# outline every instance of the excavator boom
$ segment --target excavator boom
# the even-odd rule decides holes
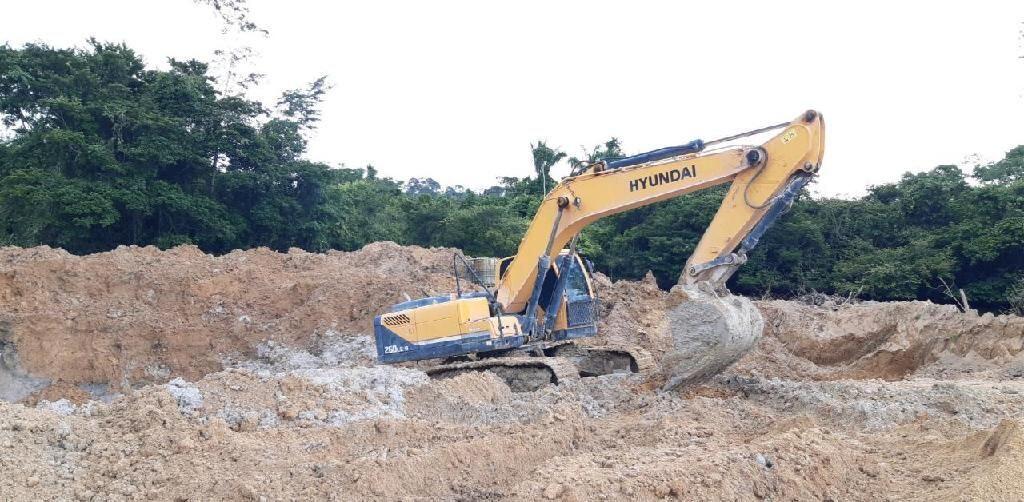
[[[716,260],[726,261],[773,206],[791,182],[805,182],[819,168],[824,151],[824,128],[822,116],[811,110],[781,127],[780,132],[759,147],[741,146],[698,154],[706,145],[698,141],[679,147],[684,154],[659,160],[656,150],[652,156],[638,156],[640,163],[628,165],[629,159],[607,164],[595,164],[582,174],[562,180],[545,198],[521,242],[515,257],[501,278],[496,296],[505,312],[520,312],[526,308],[538,273],[537,261],[542,255],[554,260],[565,245],[587,225],[603,217],[726,183],[731,181],[732,185],[717,213],[688,262],[680,282],[690,283],[710,278]],[[723,262],[722,267],[739,264]]]

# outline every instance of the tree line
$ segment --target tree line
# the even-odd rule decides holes
[[[170,246],[191,243],[212,254],[253,247],[354,250],[372,241],[390,240],[403,244],[456,247],[473,256],[512,255],[544,193],[556,183],[549,172],[558,162],[580,163],[625,155],[614,138],[574,159],[540,141],[533,145],[535,175],[503,178],[485,191],[443,186],[432,178],[397,180],[381,176],[371,165],[361,169],[337,168],[304,159],[307,133],[318,123],[318,106],[328,86],[323,79],[283,94],[274,104],[263,104],[240,95],[220,92],[206,62],[170,60],[168,70],[149,69],[128,46],[91,41],[86,49],[62,49],[36,44],[0,49],[0,244],[26,246],[45,244],[80,254],[107,250],[123,244]],[[867,195],[854,199],[802,197],[767,235],[729,285],[733,290],[747,295],[788,297],[814,292],[881,300],[927,299],[949,303],[958,300],[961,287],[972,307],[999,311],[1024,308],[1024,146],[1018,146],[996,163],[978,166],[969,173],[949,164],[868,189]],[[578,247],[613,279],[638,279],[651,270],[661,287],[671,287],[721,201],[724,187],[700,192],[603,219],[584,230]]]

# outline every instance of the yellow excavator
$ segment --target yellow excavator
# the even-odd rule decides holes
[[[445,361],[427,371],[435,377],[470,371],[488,370],[499,374],[512,384],[538,380],[544,383],[621,371],[643,372],[651,367],[651,358],[642,348],[583,345],[572,341],[598,334],[598,308],[590,264],[576,253],[577,235],[589,224],[606,216],[731,182],[726,197],[684,268],[677,287],[695,288],[704,282],[718,292],[770,226],[789,208],[799,193],[819,170],[824,152],[824,123],[821,114],[810,109],[793,120],[706,142],[698,140],[625,158],[589,163],[574,170],[546,195],[513,257],[492,261],[495,270],[476,270],[459,254],[454,259],[456,293],[401,302],[375,318],[374,329],[378,360],[384,363],[437,359]],[[752,146],[738,144],[740,139],[778,131],[763,143]],[[463,291],[463,285],[478,284],[477,291]],[[493,286],[480,276],[494,276]],[[674,345],[686,345],[679,337]]]

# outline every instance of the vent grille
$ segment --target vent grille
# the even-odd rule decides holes
[[[405,314],[397,314],[384,317],[382,320],[383,324],[387,326],[395,326],[407,324],[411,322],[410,318]]]
[[[568,325],[571,327],[594,324],[596,323],[596,315],[595,302],[590,298],[585,300],[581,300],[569,302],[567,310],[568,318]]]

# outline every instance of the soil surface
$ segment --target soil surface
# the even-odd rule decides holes
[[[666,391],[664,374],[615,374],[515,393],[496,375],[475,372],[432,381],[419,365],[375,366],[371,334],[372,317],[393,302],[452,290],[451,251],[376,243],[356,252],[319,254],[250,250],[213,258],[193,248],[127,248],[81,257],[46,248],[0,250],[0,500],[367,500],[949,500],[1022,500],[1024,489],[1024,318],[986,315],[923,302],[823,304],[776,301],[754,302],[764,322],[764,334],[747,356],[710,379]],[[642,345],[659,363],[673,351],[676,300],[651,280],[613,282],[599,276],[602,335],[586,343]]]

